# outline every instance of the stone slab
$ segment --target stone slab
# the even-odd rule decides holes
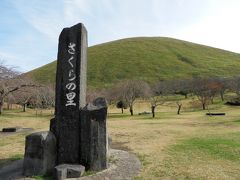
[[[57,139],[57,164],[79,164],[79,151],[80,143],[79,139],[80,133],[79,131],[80,127],[80,116],[79,114],[80,108],[84,107],[86,103],[86,92],[87,58],[87,33],[86,29],[83,24],[80,23],[69,28],[64,28],[61,33],[59,37],[58,54],[56,80],[56,90],[55,113],[55,118],[51,121],[51,125],[50,130],[56,135]]]
[[[33,133],[27,136],[26,135],[25,150],[24,160],[23,169],[23,173],[25,176],[29,176],[40,175],[50,174],[53,172],[56,162],[56,139],[53,133],[48,131],[44,131],[46,132],[41,132]]]
[[[57,180],[63,180],[67,178],[77,178],[81,177],[84,173],[85,171],[85,167],[81,165],[66,164],[62,164],[55,167],[55,176]]]
[[[81,131],[80,138],[81,143],[80,154],[80,164],[84,165],[86,168],[86,170],[90,170],[97,171],[102,170],[107,168],[108,160],[108,149],[107,126],[106,122],[107,114],[107,103],[105,99],[103,98],[97,98],[96,100],[89,104],[81,110],[81,120],[80,133]]]

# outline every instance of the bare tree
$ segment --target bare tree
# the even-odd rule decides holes
[[[167,87],[165,83],[165,82],[161,81],[163,82],[158,83],[155,85],[151,87],[151,98],[150,96],[151,108],[152,116],[154,119],[155,115],[155,111],[157,107],[157,106],[162,105],[165,103],[164,95],[166,95],[168,91]]]
[[[0,83],[3,79],[4,80],[10,79],[17,76],[18,74],[19,76],[19,72],[14,69],[16,68],[12,67],[9,67],[5,65],[3,61],[0,60]]]
[[[238,76],[236,77],[235,77],[228,79],[227,84],[228,89],[233,92],[236,93],[237,96],[240,96],[240,77]]]
[[[149,94],[150,90],[149,86],[146,82],[138,80],[126,80],[119,83],[113,87],[112,92],[112,94],[115,94],[115,99],[124,101],[127,105],[129,108],[130,114],[133,115],[133,107],[136,100],[138,98],[143,97],[141,98],[149,97]]]
[[[43,86],[39,87],[34,87],[33,90],[33,94],[30,102],[29,103],[35,108],[39,108],[43,109],[53,107],[55,104],[55,96],[53,88],[48,86]]]
[[[178,79],[180,80],[176,80],[172,81],[171,85],[170,86],[170,90],[171,88],[173,92],[174,91],[175,94],[183,95],[185,98],[186,99],[188,98],[188,94],[191,94],[192,92],[192,79]]]
[[[173,89],[169,92],[172,92],[173,91],[175,95],[183,95],[187,100],[189,93],[190,95],[193,91],[192,86],[193,88],[192,83],[192,79],[183,79],[179,80],[175,80],[169,87],[169,89]],[[177,106],[177,113],[179,116],[182,106],[182,104],[181,100],[180,100],[176,98],[175,102]]]
[[[33,89],[32,88],[28,88],[24,87],[20,89],[19,90],[12,93],[12,95],[14,98],[15,104],[18,104],[22,106],[23,110],[24,113],[26,111],[26,107],[30,102],[34,95]]]
[[[0,84],[0,116],[2,113],[3,105],[5,100],[8,96],[9,95],[15,91],[16,91],[22,87],[24,87],[24,85],[18,85],[20,84],[16,85],[16,84],[13,86],[12,87],[9,83],[9,80],[5,80],[5,79],[1,81]]]
[[[2,114],[2,110],[3,108],[4,102],[12,93],[17,91],[23,88],[28,88],[37,86],[29,79],[22,77],[24,76],[19,76],[19,72],[13,69],[15,68],[10,68],[6,66],[1,62],[0,65],[0,115]]]
[[[161,81],[158,83],[153,87],[152,86],[153,93],[151,99],[151,104],[153,117],[155,117],[155,108],[159,105],[163,105],[168,100],[168,96],[174,96],[179,94],[184,96],[186,98],[189,93],[192,93],[192,87],[191,85],[192,81],[190,80],[169,80],[167,81]],[[177,97],[176,100],[173,100],[176,102],[177,108],[177,114],[181,114],[180,113],[182,106],[182,102]]]
[[[224,95],[226,91],[230,88],[229,79],[230,78],[217,78],[217,82],[219,83],[219,90],[220,96],[222,101],[224,101]]]
[[[193,81],[193,91],[194,93],[198,98],[202,105],[202,109],[205,110],[209,102],[213,102],[213,99],[217,92],[219,92],[219,84],[212,79],[208,78],[198,78]]]
[[[8,67],[5,65],[4,65],[3,61],[0,61],[0,115],[2,114],[2,110],[4,102],[4,100],[8,95],[9,94],[13,91],[14,91],[14,87],[13,89],[7,89],[6,84],[6,82],[10,79],[14,77],[19,73],[12,68]]]
[[[177,113],[179,116],[182,106],[182,102],[180,101],[176,101],[177,106],[178,108]]]

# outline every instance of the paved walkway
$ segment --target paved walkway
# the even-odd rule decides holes
[[[110,167],[107,169],[91,176],[88,176],[75,179],[76,180],[131,180],[131,179],[139,174],[141,167],[141,163],[137,157],[133,154],[129,153],[125,151],[119,150],[115,150],[111,149],[110,151],[111,157],[110,163]]]
[[[131,180],[131,179],[139,174],[141,167],[141,163],[137,157],[133,154],[120,150],[111,149],[110,152],[110,163],[109,168],[103,171],[97,173],[93,175],[79,178],[71,178],[71,180]],[[0,180],[29,180],[33,178],[20,178],[22,170],[23,162],[23,160],[18,160],[0,169]]]
[[[20,177],[22,173],[23,164],[23,160],[17,160],[12,163],[7,165],[8,166],[1,167],[0,172],[0,180],[14,180],[18,178],[16,177]]]

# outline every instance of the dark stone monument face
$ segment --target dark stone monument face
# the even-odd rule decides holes
[[[27,176],[39,175],[43,175],[47,173],[51,173],[54,169],[56,162],[56,139],[53,133],[49,132],[37,132],[26,136],[26,142],[24,159],[23,168],[23,174]]]
[[[57,146],[58,154],[57,158],[58,164],[67,163],[79,163],[79,148],[80,144],[79,137],[80,119],[79,114],[80,108],[84,107],[86,103],[86,83],[87,57],[87,32],[83,24],[81,23],[69,28],[64,28],[60,35],[59,39],[58,56],[57,66],[56,87],[56,94],[55,117],[55,122],[51,122],[54,128],[50,130],[56,135],[57,139]]]
[[[105,99],[103,98],[98,98],[91,103],[90,103],[85,107],[81,110],[81,134],[80,138],[81,146],[80,150],[81,154],[80,159],[80,163],[84,165],[85,166],[87,170],[99,171],[107,168],[108,149],[107,126],[106,122],[107,112],[107,103]]]

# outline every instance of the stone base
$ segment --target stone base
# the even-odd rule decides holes
[[[84,173],[85,171],[85,167],[81,165],[64,164],[60,164],[62,165],[59,165],[55,167],[55,171],[54,175],[57,179],[58,180],[63,180],[67,178],[77,178],[81,177]]]
[[[83,180],[102,180],[106,179],[111,180],[121,179],[128,180],[133,179],[133,177],[137,176],[140,171],[141,167],[141,163],[137,157],[133,154],[126,152],[126,151],[110,149],[110,154],[111,158],[110,159],[109,168],[103,171],[102,171],[90,176],[86,176],[78,178],[76,179]],[[0,169],[0,179],[11,179],[26,180],[26,178],[24,177],[20,176],[23,170],[22,167],[22,160],[18,161],[16,161]]]
[[[125,151],[112,149],[110,151],[110,159],[109,168],[103,171],[101,171],[93,175],[79,178],[79,180],[131,180],[136,176],[139,174],[141,167],[141,163],[137,157],[135,155]]]
[[[56,139],[53,133],[47,131],[45,132],[39,132],[31,134],[27,136],[26,135],[25,151],[23,169],[23,174],[26,176],[43,175],[52,173],[56,164]]]
[[[80,139],[80,164],[84,165],[86,168],[86,170],[96,171],[100,171],[106,169],[108,164],[108,146],[107,129],[107,125],[106,121],[107,117],[107,103],[105,99],[103,98],[97,98],[91,103],[90,103],[81,110],[80,115],[81,113],[80,132],[81,132]]]

